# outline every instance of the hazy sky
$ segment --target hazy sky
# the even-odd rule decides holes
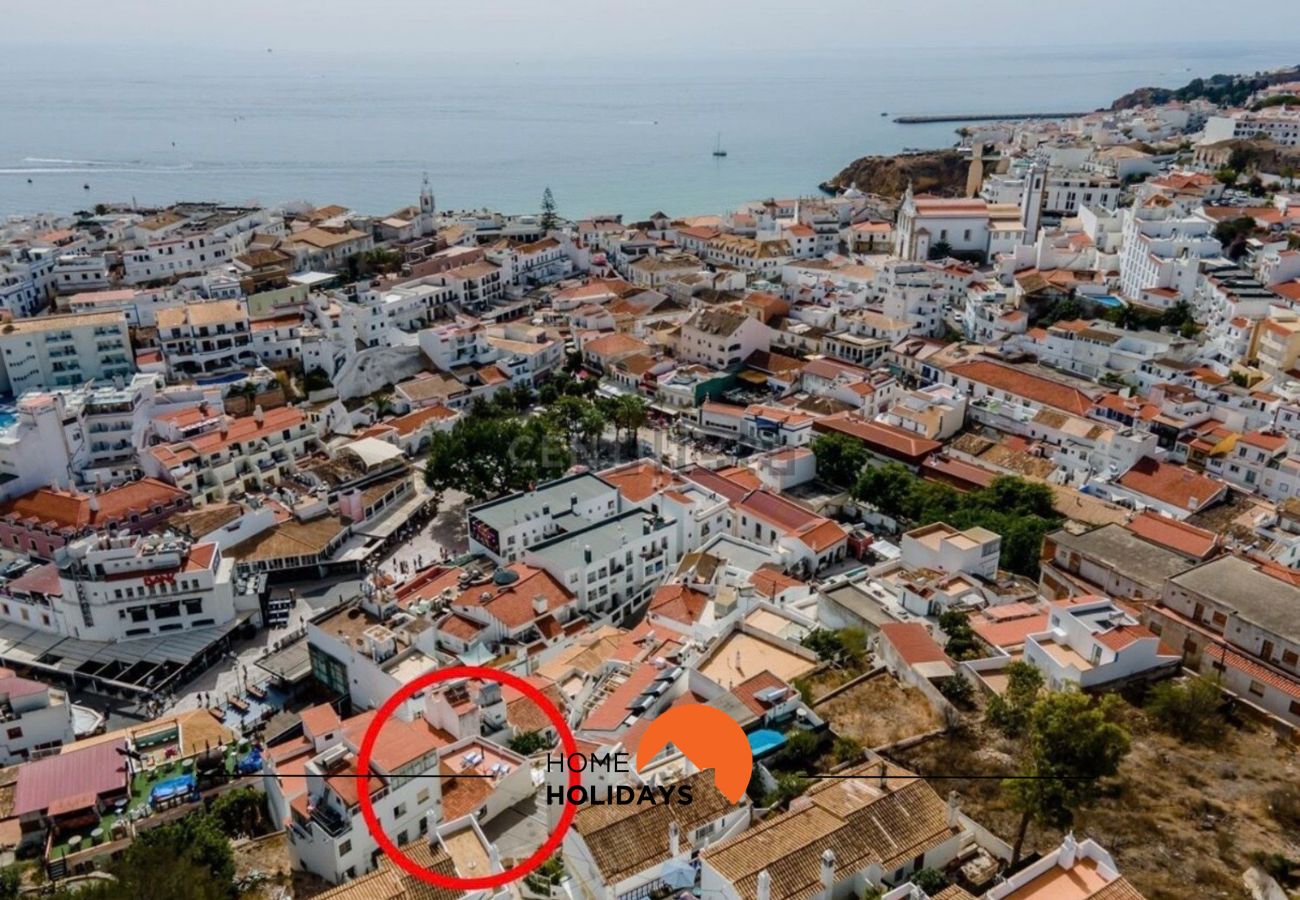
[[[1097,0],[1082,4],[1057,0],[660,0],[628,3],[604,0],[352,0],[62,0],[55,6],[21,0],[6,2],[0,44],[176,49],[196,47],[355,52],[359,55],[480,53],[485,63],[507,56],[650,56],[755,51],[861,50],[870,66],[870,48],[881,43],[927,46],[979,43],[1062,46],[1079,39],[1094,48],[1109,41],[1133,45],[1195,41],[1294,41],[1300,64],[1300,18],[1293,0],[1264,0],[1231,9],[1218,0]]]

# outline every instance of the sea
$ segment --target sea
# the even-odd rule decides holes
[[[494,59],[491,55],[314,54],[267,48],[219,53],[171,50],[9,48],[0,57],[0,215],[87,209],[98,203],[163,204],[180,200],[334,203],[379,215],[415,202],[426,173],[442,209],[488,207],[508,212],[537,211],[544,188],[551,187],[560,213],[572,218],[600,213],[694,215],[726,211],[747,200],[815,195],[820,183],[860,156],[953,145],[955,124],[901,125],[892,120],[899,115],[1081,111],[1102,107],[1139,85],[1179,86],[1194,77],[1269,69],[1298,62],[1293,44],[1267,42],[1046,47],[895,47],[876,35],[856,53],[768,51],[703,57]]]

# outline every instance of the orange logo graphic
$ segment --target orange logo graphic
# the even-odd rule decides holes
[[[670,742],[701,770],[713,769],[716,788],[734,804],[744,796],[751,777],[753,762],[751,747],[744,732],[734,719],[714,707],[702,705],[688,705],[671,708],[652,721],[641,738],[637,752],[636,763],[639,772]]]

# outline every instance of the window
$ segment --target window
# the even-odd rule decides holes
[[[422,805],[428,802],[430,794],[428,789],[422,789],[416,796],[417,803]]]
[[[353,846],[349,838],[339,844],[339,855],[344,856],[351,852]]]
[[[1265,690],[1264,685],[1257,681],[1252,680],[1249,685],[1248,689],[1251,694],[1258,697],[1263,697]]]
[[[7,738],[10,740],[18,739],[22,737],[22,727],[14,727],[7,730]]]
[[[397,804],[394,808],[394,818],[400,818],[406,814],[406,809],[405,804]],[[406,842],[403,840],[399,840],[399,845]]]

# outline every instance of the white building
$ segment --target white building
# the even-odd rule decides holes
[[[9,765],[55,753],[62,745],[72,743],[75,738],[71,705],[66,694],[39,682],[19,677],[10,669],[0,667],[0,764]]]
[[[25,600],[9,595],[0,607],[0,616],[39,630],[95,642],[117,642],[227,624],[237,616],[232,579],[233,562],[224,559],[216,543],[194,543],[184,537],[124,534],[92,536],[75,540],[56,553],[61,596],[44,596],[44,605],[34,596]]]
[[[1159,671],[1176,669],[1181,661],[1181,656],[1161,653],[1159,636],[1140,623],[1136,617],[1121,609],[1109,598],[1092,595],[1083,595],[1053,602],[1050,606],[1048,631],[1027,635],[1024,646],[1024,660],[1042,671],[1046,682],[1052,690],[1059,690],[1071,685],[1086,689],[1143,676]]]
[[[989,204],[983,199],[955,199],[912,194],[910,186],[900,205],[895,231],[895,254],[905,260],[922,261],[929,259],[935,247],[943,244],[952,252],[976,255],[983,258],[990,252],[990,227]]]
[[[770,330],[762,322],[735,309],[723,307],[698,310],[682,325],[678,341],[678,357],[685,362],[696,362],[720,369],[735,368],[755,350],[770,350]]]
[[[1201,142],[1208,144],[1231,140],[1251,140],[1263,133],[1270,140],[1281,145],[1292,147],[1300,146],[1300,109],[1283,105],[1256,111],[1240,111],[1230,115],[1219,115],[1208,117]]]
[[[182,306],[157,311],[156,318],[159,343],[171,375],[176,378],[218,374],[256,365],[258,360],[252,349],[252,339],[247,307],[243,300],[229,299],[186,304]]]
[[[1213,235],[1215,224],[1209,217],[1199,214],[1179,215],[1167,207],[1150,206],[1143,208],[1132,207],[1124,213],[1123,246],[1120,258],[1120,286],[1125,298],[1142,301],[1145,292],[1154,289],[1170,289],[1183,299],[1190,299],[1195,288],[1201,262],[1221,256],[1223,247]]]
[[[51,316],[17,320],[0,326],[0,392],[18,396],[27,391],[77,386],[91,380],[121,378],[135,371],[129,335],[125,317],[120,311],[76,316]]]

